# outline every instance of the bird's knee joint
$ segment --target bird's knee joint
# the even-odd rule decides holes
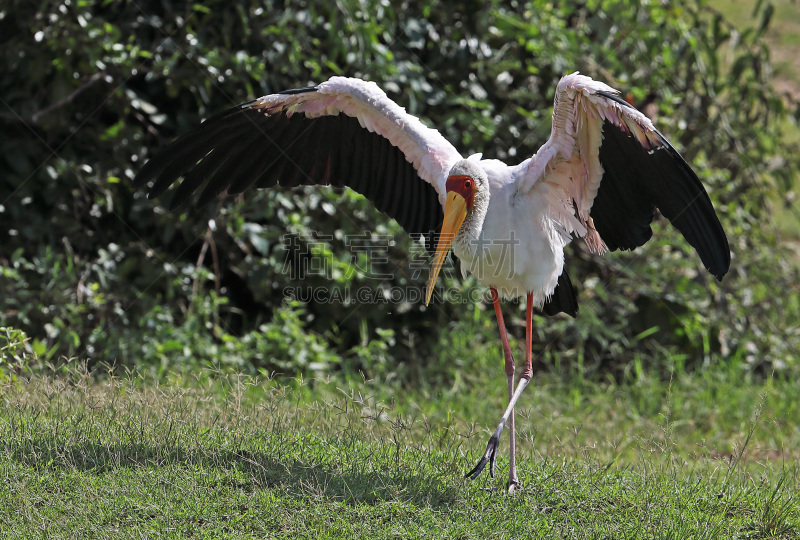
[[[510,377],[514,375],[515,371],[515,364],[513,358],[509,361],[507,360],[505,364],[505,371],[506,375]]]

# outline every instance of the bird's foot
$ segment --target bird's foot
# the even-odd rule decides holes
[[[522,489],[521,483],[520,483],[518,479],[514,479],[516,480],[511,480],[507,483],[506,488],[507,492],[509,495],[513,494],[517,491]]]
[[[494,478],[494,474],[496,462],[496,453],[499,443],[499,434],[493,434],[489,441],[485,452],[481,459],[475,467],[464,476],[467,478],[474,479],[478,477],[488,463],[490,464],[490,476]]]

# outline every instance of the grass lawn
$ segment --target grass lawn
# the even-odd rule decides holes
[[[798,498],[800,439],[800,381],[750,382],[742,378],[697,374],[663,382],[646,378],[624,387],[536,378],[523,397],[518,420],[522,490],[510,496],[505,493],[507,438],[501,446],[497,477],[467,481],[462,477],[478,459],[503,407],[504,379],[501,368],[481,387],[471,384],[430,395],[422,390],[388,389],[374,382],[290,381],[288,385],[236,376],[182,378],[160,385],[138,377],[100,379],[79,370],[7,384],[0,389],[0,536],[26,538],[410,538],[800,538],[800,505]]]

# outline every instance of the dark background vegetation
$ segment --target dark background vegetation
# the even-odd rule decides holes
[[[754,373],[800,374],[800,305],[796,256],[777,237],[770,205],[788,199],[800,167],[800,150],[783,137],[783,128],[798,112],[769,86],[769,57],[762,38],[769,30],[770,4],[758,3],[750,30],[737,33],[721,14],[695,0],[642,4],[632,1],[528,2],[390,3],[375,0],[285,3],[250,0],[192,2],[7,0],[0,9],[0,321],[4,363],[34,357],[55,363],[67,357],[164,372],[213,364],[233,370],[310,374],[340,371],[402,381],[451,381],[464,366],[500,368],[494,318],[490,303],[439,303],[427,309],[420,303],[301,303],[285,298],[284,288],[298,285],[284,270],[303,254],[286,248],[285,233],[309,248],[307,238],[331,270],[329,276],[310,276],[301,285],[360,288],[423,287],[428,271],[414,277],[407,266],[412,243],[399,228],[358,195],[317,189],[263,191],[229,199],[206,209],[167,213],[168,196],[152,202],[130,187],[130,180],[149,157],[205,117],[253,97],[345,75],[375,80],[400,104],[448,137],[461,151],[517,162],[533,154],[549,135],[553,93],[558,77],[577,70],[615,86],[638,102],[655,93],[659,109],[658,126],[693,165],[708,189],[732,244],[732,269],[721,285],[705,272],[695,252],[661,219],[652,241],[637,252],[593,257],[577,242],[568,248],[568,267],[582,304],[578,318],[537,318],[534,349],[539,369],[617,379],[652,368],[666,375],[676,364],[691,370],[731,364]],[[394,278],[378,280],[354,271],[355,262],[343,238],[365,231],[395,239],[388,250],[378,235],[374,247],[389,260],[373,265]],[[516,337],[524,335],[520,304],[507,304],[507,322]],[[448,284],[470,291],[477,283],[453,277]]]

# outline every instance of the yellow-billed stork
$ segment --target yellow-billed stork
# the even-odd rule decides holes
[[[375,83],[338,76],[318,85],[268,95],[213,116],[169,146],[141,169],[133,182],[137,187],[151,182],[148,197],[158,196],[182,176],[170,206],[178,207],[200,189],[195,205],[201,206],[224,194],[237,194],[252,188],[307,185],[346,186],[364,195],[411,234],[440,230],[424,301],[428,304],[442,264],[451,247],[466,269],[491,290],[503,347],[510,402],[480,461],[466,476],[475,478],[489,462],[493,477],[499,436],[509,418],[510,444],[509,487],[517,486],[513,407],[532,376],[532,308],[577,315],[577,300],[564,268],[564,246],[574,237],[581,237],[592,252],[635,248],[644,244],[652,234],[650,226],[657,209],[681,232],[711,274],[721,279],[730,267],[728,241],[703,185],[690,167],[646,116],[626,102],[614,88],[576,73],[561,78],[556,91],[550,137],[534,156],[515,166],[474,155],[465,159],[445,138],[397,105]],[[513,383],[515,367],[501,311],[500,298],[513,298],[527,296],[525,363],[516,390]]]

